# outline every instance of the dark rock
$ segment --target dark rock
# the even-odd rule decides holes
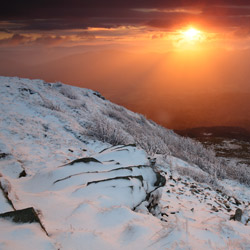
[[[32,90],[27,88],[19,88],[19,91],[22,92],[27,92],[31,95],[37,93]]]
[[[190,187],[191,188],[197,188],[197,186],[192,184]]]
[[[98,97],[103,100],[105,100],[105,96],[104,98],[99,92],[95,92],[92,94]]]
[[[0,153],[0,159],[4,158],[8,156],[8,154],[4,153]]]
[[[73,152],[74,152],[72,149],[68,149],[68,151]]]
[[[94,158],[90,157],[87,157],[83,158],[77,159],[67,164],[68,165],[72,165],[76,163],[82,163],[80,162],[87,163],[92,162],[101,163],[101,162]]]
[[[155,181],[154,186],[159,187],[165,186],[166,182],[166,178],[159,173],[160,172],[155,172],[156,176],[156,183]]]
[[[191,193],[194,193],[199,194],[199,191],[196,189],[190,189]]]
[[[112,178],[110,178],[99,180],[88,182],[87,181],[87,186],[92,185],[90,184],[95,184],[99,183],[104,182],[115,180],[120,180],[120,179],[124,180],[128,180],[129,181],[134,178],[135,179],[137,179],[141,181],[143,187],[143,176],[141,175],[137,175],[139,176],[119,176]]]
[[[234,197],[235,203],[237,206],[242,204],[241,203],[238,199],[237,199]]]
[[[19,174],[19,178],[24,177],[28,176],[27,175],[26,171],[24,170]]]
[[[151,166],[155,166],[156,162],[156,158],[152,158],[152,160],[150,157],[149,162]]]
[[[219,211],[214,205],[211,210],[215,212],[218,212]]]
[[[39,219],[37,214],[33,207],[30,207],[25,209],[13,211],[0,214],[0,218],[10,218],[13,222],[20,223],[31,223],[35,222],[40,223],[40,219]]]
[[[48,233],[43,225],[40,220],[37,213],[33,207],[29,207],[24,209],[12,211],[0,214],[0,218],[4,218],[9,219],[16,223],[32,223],[34,222],[39,224],[41,228],[46,234],[48,236],[49,236]]]
[[[250,218],[248,218],[245,224],[246,225],[248,225],[249,221],[250,223]]]
[[[237,208],[235,212],[235,214],[230,216],[230,220],[241,221],[242,213],[243,213],[241,209],[239,208]]]
[[[161,221],[168,222],[166,219],[161,218]]]
[[[161,216],[167,216],[168,218],[168,214],[164,213],[161,213]]]
[[[15,210],[15,208],[13,204],[11,199],[9,197],[9,189],[8,188],[4,188],[0,179],[0,189],[2,192],[6,200],[11,207]]]

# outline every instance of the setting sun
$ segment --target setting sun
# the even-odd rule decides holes
[[[190,41],[192,42],[196,40],[200,40],[201,36],[201,31],[198,30],[194,28],[191,28],[187,29],[188,30],[182,32],[183,37],[186,41]]]

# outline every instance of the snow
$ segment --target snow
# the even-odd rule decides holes
[[[0,218],[0,249],[6,250],[15,249],[108,249],[241,249],[250,249],[250,222],[246,222],[250,216],[249,206],[250,188],[225,179],[221,184],[228,193],[219,192],[204,184],[198,183],[188,177],[182,176],[175,170],[178,166],[199,173],[203,171],[197,167],[175,157],[164,158],[161,154],[156,156],[157,160],[155,167],[151,166],[145,151],[133,145],[121,145],[115,146],[92,139],[85,135],[95,116],[102,115],[109,102],[94,95],[92,90],[82,89],[61,84],[50,84],[40,80],[0,77],[0,153],[7,154],[0,159],[0,175],[1,187],[5,193],[0,190],[0,214],[13,210],[6,198],[6,193],[16,209],[34,207],[37,211],[42,224],[48,233],[48,237],[38,223],[15,223],[7,219]],[[238,207],[243,210],[242,222],[229,220]],[[158,170],[167,180],[163,187],[157,186]],[[24,169],[27,175],[19,179],[19,175]],[[234,196],[241,201],[240,205],[235,204]],[[131,112],[135,119],[139,116]],[[80,158],[82,161],[72,162]],[[155,206],[149,208],[154,202]]]

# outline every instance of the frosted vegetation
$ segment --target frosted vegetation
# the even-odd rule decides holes
[[[112,103],[108,103],[102,113],[92,119],[93,122],[89,128],[87,135],[91,136],[95,139],[115,145],[124,144],[135,144],[146,151],[149,155],[162,154],[167,161],[168,156],[174,156],[197,166],[209,175],[195,175],[191,172],[185,171],[185,174],[193,177],[198,181],[204,182],[217,185],[217,179],[227,179],[225,178],[236,180],[243,184],[250,185],[250,168],[246,166],[236,167],[234,162],[227,162],[223,159],[216,157],[215,152],[211,149],[205,148],[201,143],[191,139],[182,137],[176,134],[172,131],[161,126],[150,120],[148,120],[141,114],[135,114],[122,107]]]
[[[106,100],[97,92],[76,88],[62,84],[60,82],[52,84],[37,80],[36,81],[37,86],[27,88],[23,87],[18,90],[24,95],[34,94],[36,97],[33,101],[34,105],[39,105],[52,111],[59,119],[63,119],[63,113],[68,111],[72,112],[72,119],[78,124],[79,128],[78,132],[74,132],[70,126],[70,122],[64,126],[64,129],[76,133],[79,140],[83,137],[87,136],[93,139],[108,143],[112,145],[118,145],[133,144],[143,149],[151,156],[158,154],[164,155],[166,162],[172,156],[179,158],[189,163],[197,166],[208,174],[196,176],[193,172],[179,170],[199,181],[217,185],[217,179],[229,179],[236,180],[243,184],[250,186],[250,168],[247,166],[236,167],[233,161],[229,162],[215,156],[215,152],[211,149],[206,148],[200,143],[189,138],[184,138],[146,118],[141,114],[134,113],[121,106],[117,105]],[[98,101],[100,108],[96,109],[96,102],[91,101],[95,96]],[[40,86],[47,92],[36,91],[35,88]],[[55,98],[59,95],[60,98]]]
[[[250,217],[249,203],[250,191],[250,174],[247,168],[238,168],[216,157],[213,151],[205,148],[199,143],[187,138],[183,138],[147,119],[143,115],[134,113],[107,100],[95,91],[68,86],[61,83],[47,83],[41,80],[0,77],[0,210],[0,249],[8,250],[17,249],[102,249],[106,250],[125,249],[245,249],[249,249]],[[241,215],[239,219],[235,212],[240,211]]]

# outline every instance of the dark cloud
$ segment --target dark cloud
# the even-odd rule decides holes
[[[249,1],[248,6],[207,6],[202,9],[202,13],[203,15],[220,16],[246,16],[250,15],[250,3]]]
[[[129,0],[125,1],[113,0],[61,0],[25,1],[16,0],[12,1],[6,1],[1,4],[0,15],[0,20],[12,22],[12,25],[7,28],[13,31],[18,30],[33,30],[78,29],[84,29],[88,27],[104,27],[109,28],[124,25],[147,25],[155,27],[167,28],[195,21],[208,23],[219,26],[227,26],[236,25],[240,26],[244,25],[249,26],[250,5],[249,0],[177,0],[173,1],[161,0]],[[201,12],[193,13],[185,10],[190,8],[199,10]],[[138,9],[147,10],[153,9],[155,11],[138,11]],[[185,11],[173,11],[176,9]]]
[[[40,37],[34,40],[33,43],[45,45],[50,46],[54,46],[59,45],[65,41],[66,39],[61,36],[50,36],[47,35]]]
[[[10,34],[12,33],[7,29],[5,28],[0,28],[0,32],[2,32]]]
[[[34,45],[53,46],[57,46],[63,43],[68,42],[74,42],[77,38],[79,42],[89,40],[94,40],[95,36],[94,35],[89,33],[90,32],[82,32],[71,35],[67,35],[61,36],[63,35],[58,35],[40,34],[40,36],[39,37],[35,37],[31,34],[26,34],[25,36],[21,34],[16,33],[11,36],[12,37],[0,39],[0,45],[9,46],[28,45]]]
[[[82,38],[80,39],[92,40],[96,39],[95,35],[91,34],[88,32],[79,32],[81,33],[77,33],[77,37]]]
[[[3,39],[0,40],[0,45],[6,45],[15,46],[21,44],[23,44],[27,42],[27,38],[24,36],[20,34],[13,34],[12,37]]]

